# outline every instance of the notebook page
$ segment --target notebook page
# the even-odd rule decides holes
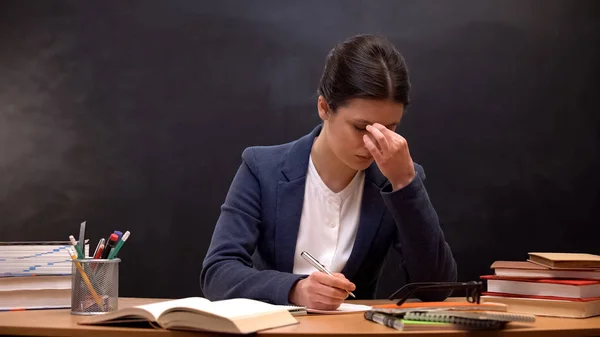
[[[312,309],[310,308],[306,310],[310,313],[321,314],[342,314],[356,312],[361,312],[369,310],[373,309],[372,308],[371,306],[362,305],[346,303],[342,303],[337,309],[333,310],[326,310]]]
[[[151,313],[156,319],[165,311],[172,308],[177,307],[182,307],[195,309],[199,310],[204,311],[211,305],[210,301],[204,298],[198,297],[189,297],[191,298],[186,298],[155,303],[144,305],[136,306]]]
[[[238,298],[212,302],[207,306],[202,309],[202,310],[213,314],[232,319],[248,316],[260,315],[262,313],[267,313],[276,311],[287,310],[286,308],[255,300]]]

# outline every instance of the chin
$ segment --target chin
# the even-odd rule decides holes
[[[365,170],[369,167],[370,167],[373,161],[372,159],[368,164],[363,164],[359,166],[355,167],[355,169],[357,169],[359,171]]]
[[[357,157],[357,159],[353,161],[352,161],[351,165],[347,165],[353,169],[360,171],[367,169],[372,164],[374,160],[372,158],[366,159],[362,159]]]

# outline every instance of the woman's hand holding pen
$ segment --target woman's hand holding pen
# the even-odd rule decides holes
[[[308,308],[324,310],[336,310],[342,302],[348,297],[348,291],[353,291],[356,289],[355,285],[351,282],[342,274],[334,272],[333,276],[327,274],[319,271],[315,271],[306,278],[299,281],[292,287],[289,297],[290,302],[300,306],[304,306]]]
[[[397,190],[402,188],[409,184],[414,178],[416,174],[414,168],[414,164],[409,151],[406,139],[395,132],[378,123],[371,124],[365,129],[369,132],[363,136],[363,142],[373,157],[382,173],[392,184],[393,190]]]

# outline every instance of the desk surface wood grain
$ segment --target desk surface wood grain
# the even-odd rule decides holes
[[[586,319],[571,319],[538,317],[535,323],[530,324],[518,323],[510,323],[505,330],[476,332],[456,331],[402,332],[365,320],[362,316],[362,312],[342,315],[310,315],[297,317],[300,324],[258,332],[258,334],[271,337],[280,336],[322,336],[345,335],[357,336],[398,334],[422,336],[527,336],[536,336],[555,337],[562,336],[600,336],[600,316]],[[43,336],[81,336],[96,337],[119,336],[139,337],[192,336],[198,337],[216,335],[212,333],[205,333],[174,331],[169,331],[160,329],[98,326],[87,326],[76,324],[85,317],[70,314],[69,308],[59,310],[45,310],[6,312],[0,312],[0,335]],[[119,303],[120,308],[160,301],[162,299],[122,298]],[[372,304],[389,303],[386,301],[350,301],[354,303]]]

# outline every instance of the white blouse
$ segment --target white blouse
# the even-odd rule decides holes
[[[310,274],[317,270],[299,255],[304,251],[307,251],[333,273],[340,272],[344,267],[349,257],[353,247],[359,223],[361,204],[363,193],[365,176],[364,171],[359,171],[345,189],[336,194],[328,188],[322,180],[317,171],[310,157],[306,179],[304,199],[294,257],[293,274]]]

